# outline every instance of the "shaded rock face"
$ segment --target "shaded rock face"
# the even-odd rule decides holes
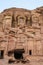
[[[43,7],[39,7],[41,8],[38,8],[34,10],[31,11],[29,10],[24,9],[14,8],[7,9],[0,13],[0,53],[3,49],[4,53],[4,57],[5,56],[7,55],[8,57],[8,52],[11,51],[13,52],[9,54],[12,56],[12,55],[15,56],[13,54],[15,53],[13,53],[15,49],[24,49],[25,50],[24,54],[33,55],[43,55]]]

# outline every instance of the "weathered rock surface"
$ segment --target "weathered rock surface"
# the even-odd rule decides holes
[[[30,11],[30,10],[15,8],[11,8],[7,9],[0,13],[0,53],[3,49],[4,53],[4,54],[5,59],[7,55],[10,59],[10,57],[8,55],[9,50],[11,54],[9,55],[14,58],[14,50],[17,49],[24,49],[25,51],[24,55],[25,54],[30,55],[41,55],[42,57],[43,53],[43,7],[41,7],[36,9]]]

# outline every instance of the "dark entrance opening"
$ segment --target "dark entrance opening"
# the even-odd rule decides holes
[[[29,55],[32,55],[32,50],[29,50]]]
[[[15,59],[23,59],[23,57],[24,49],[17,49],[15,50],[14,51],[14,55]]]
[[[2,49],[0,52],[0,59],[3,59],[4,57],[4,51]]]

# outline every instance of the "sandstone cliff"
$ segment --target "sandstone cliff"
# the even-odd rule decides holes
[[[31,49],[32,50],[32,55],[43,55],[43,51],[42,51],[43,50],[43,7],[41,7],[33,10],[26,10],[26,9],[21,9],[21,8],[9,8],[9,9],[4,10],[3,12],[0,13],[0,44],[2,40],[5,43],[5,45],[3,45],[4,46],[6,45],[7,47],[4,48],[7,48],[8,47],[8,49],[7,50],[13,50],[15,48],[16,45],[16,48],[22,48],[22,47],[25,48],[26,54]],[[5,41],[7,41],[8,46],[7,46]],[[21,43],[23,43],[23,45]],[[1,38],[2,37],[2,38]],[[20,44],[19,43],[20,43]]]

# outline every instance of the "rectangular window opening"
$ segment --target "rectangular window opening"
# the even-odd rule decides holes
[[[32,55],[32,50],[29,50],[29,55]]]
[[[0,52],[0,59],[3,59],[4,57],[4,51],[2,49]]]

